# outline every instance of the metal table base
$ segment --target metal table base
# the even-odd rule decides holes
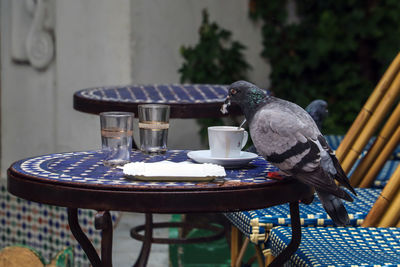
[[[134,266],[139,267],[146,266],[148,261],[152,243],[167,244],[182,244],[206,242],[211,242],[224,236],[224,228],[211,225],[200,224],[196,225],[190,224],[191,228],[199,228],[213,231],[215,234],[209,236],[197,238],[182,238],[178,239],[160,238],[153,238],[153,228],[174,227],[189,227],[185,222],[175,222],[153,223],[153,217],[151,213],[146,213],[145,224],[135,227],[131,229],[131,236],[135,239],[139,240],[143,242],[141,250]],[[92,244],[80,227],[78,220],[78,212],[76,208],[68,208],[68,220],[71,231],[87,255],[89,260],[94,267],[104,267],[112,266],[112,233],[113,231],[111,217],[109,211],[99,211],[95,218],[95,228],[102,231],[101,250],[101,259]],[[282,266],[298,248],[301,240],[301,229],[299,211],[299,205],[297,201],[290,203],[290,210],[292,226],[292,240],[288,246],[274,260],[269,266],[274,267]],[[139,232],[144,230],[144,235],[140,235]]]

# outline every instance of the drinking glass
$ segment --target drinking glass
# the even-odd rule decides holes
[[[133,123],[134,113],[126,112],[104,112],[100,114],[101,134],[102,146],[102,150],[105,156],[104,159],[104,165],[111,166],[122,165],[129,162],[132,148],[133,132]]]
[[[139,120],[140,142],[140,148],[144,153],[153,154],[164,154],[167,150],[167,144],[169,124],[170,107],[168,105],[154,104],[145,104],[138,106]]]

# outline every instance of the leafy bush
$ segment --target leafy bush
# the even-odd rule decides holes
[[[246,61],[243,54],[245,47],[240,42],[231,40],[232,33],[228,30],[222,29],[214,22],[210,23],[207,11],[203,9],[202,23],[199,29],[199,42],[193,47],[189,47],[182,46],[180,51],[185,61],[179,71],[181,74],[181,82],[220,84],[229,84],[237,80],[246,79],[246,72],[250,69],[250,65]]]
[[[199,29],[199,41],[194,47],[188,46],[189,47],[182,46],[180,52],[184,59],[183,65],[179,70],[181,77],[181,82],[217,84],[229,84],[237,80],[246,79],[246,72],[250,69],[250,65],[246,61],[243,54],[245,47],[240,42],[231,40],[232,34],[230,31],[221,28],[214,22],[209,22],[209,17],[207,11],[203,9],[202,19],[202,23]],[[199,119],[198,122],[201,126],[200,133],[203,141],[206,141],[207,133],[207,127],[211,125],[223,125],[223,120],[219,118],[213,119]]]
[[[344,133],[348,128],[390,62],[399,50],[400,42],[400,1],[396,0],[369,1],[355,0],[293,0],[297,17],[293,22],[288,22],[288,14],[287,1],[279,0],[250,0],[250,15],[254,20],[262,19],[263,51],[261,55],[270,62],[272,69],[270,76],[271,84],[271,90],[279,97],[295,102],[304,107],[311,101],[317,98],[325,99],[329,105],[329,116],[325,122],[324,127],[327,133]]]

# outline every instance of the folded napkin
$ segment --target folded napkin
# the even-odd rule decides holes
[[[134,162],[126,164],[122,167],[123,171],[125,175],[136,176],[161,177],[222,177],[226,176],[225,170],[222,166],[214,164],[207,163],[201,164],[196,164],[188,162],[182,162],[178,163],[167,161],[163,161],[159,162],[150,163],[140,162]]]

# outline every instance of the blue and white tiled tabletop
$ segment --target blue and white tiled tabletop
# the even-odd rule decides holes
[[[196,84],[150,84],[148,85],[105,86],[85,89],[75,92],[74,97],[74,109],[88,113],[96,114],[106,111],[128,111],[137,114],[137,106],[141,104],[166,104],[171,106],[170,118],[217,118],[225,115],[219,111],[228,94],[228,85]],[[229,111],[230,115],[241,115],[238,105],[232,105]]]
[[[120,86],[100,87],[81,90],[75,93],[77,95],[89,99],[119,102],[138,103],[161,103],[165,104],[188,103],[204,103],[223,102],[227,95],[227,86],[221,85],[197,84],[155,84],[153,85],[134,85]]]
[[[21,160],[12,165],[12,170],[23,176],[28,178],[57,183],[67,184],[74,186],[100,188],[105,187],[109,188],[115,187],[120,190],[125,188],[128,190],[137,188],[142,189],[146,188],[167,190],[170,189],[175,190],[184,188],[186,190],[191,189],[196,190],[218,188],[219,190],[224,188],[256,186],[274,182],[267,177],[276,177],[277,169],[260,157],[255,159],[246,166],[238,169],[226,169],[226,177],[222,180],[207,182],[201,182],[181,181],[177,182],[145,181],[124,177],[122,170],[117,168],[112,168],[102,165],[103,155],[101,151],[83,151],[81,152],[73,152],[50,154]],[[139,151],[134,151],[131,156],[131,161],[155,162],[165,160],[176,162],[191,161],[187,156],[188,151],[182,150],[172,150],[163,155],[154,155],[152,156],[144,154]]]

